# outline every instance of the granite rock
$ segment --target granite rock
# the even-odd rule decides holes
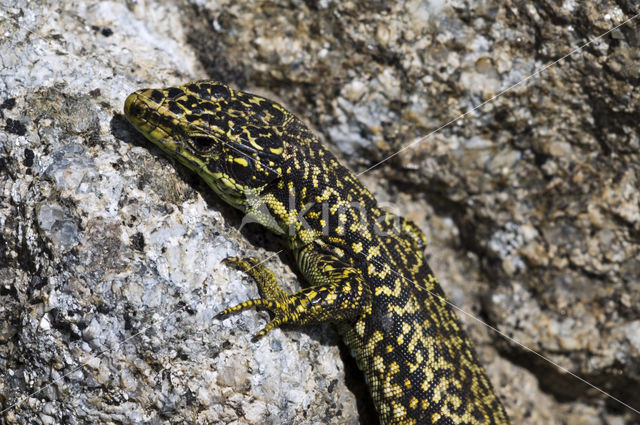
[[[278,239],[257,228],[239,230],[242,217],[215,197],[196,177],[144,142],[122,118],[123,99],[135,89],[213,78],[281,100],[315,128],[324,141],[356,171],[362,171],[411,145],[361,177],[385,206],[417,222],[431,239],[427,254],[450,299],[469,314],[460,313],[514,424],[636,423],[634,412],[528,351],[525,346],[639,410],[640,358],[640,196],[639,81],[640,33],[637,20],[612,31],[578,52],[570,52],[640,12],[631,0],[517,2],[438,0],[397,2],[332,0],[272,2],[177,0],[169,2],[14,2],[0,5],[0,323],[0,423],[162,423],[263,424],[372,423],[372,407],[331,327],[275,330],[255,344],[249,340],[269,317],[251,310],[221,321],[212,318],[223,308],[257,295],[255,284],[219,263],[227,255],[254,255],[265,259],[289,291],[300,285]],[[529,75],[562,57],[558,63],[520,84]],[[444,128],[438,128],[463,114],[467,115]],[[489,324],[512,340],[491,331]]]

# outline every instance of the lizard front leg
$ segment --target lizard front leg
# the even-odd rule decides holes
[[[261,264],[257,258],[251,257],[244,258],[232,257],[225,259],[224,263],[245,272],[252,277],[258,286],[260,298],[252,299],[222,311],[217,317],[221,317],[253,307],[268,310],[273,314],[273,319],[254,337],[261,337],[273,328],[286,324],[300,325],[327,322],[335,322],[356,319],[371,307],[372,293],[359,271],[345,264],[332,255],[322,253],[312,247],[305,247],[298,257],[302,271],[312,285],[293,294],[289,294],[278,285],[272,272]]]

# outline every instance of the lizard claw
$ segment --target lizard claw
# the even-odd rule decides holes
[[[278,311],[279,308],[276,302],[265,299],[260,298],[256,299],[251,299],[242,303],[236,305],[225,309],[216,315],[215,318],[218,319],[222,318],[230,314],[240,312],[247,309],[254,307],[258,309],[263,309],[272,312]]]
[[[245,257],[247,258],[230,256],[223,259],[221,262],[223,265],[242,271],[247,271],[254,267],[255,265],[259,264],[259,259],[252,257]]]
[[[265,327],[252,337],[252,342],[255,342],[267,334],[268,332],[284,323],[284,322],[281,317],[276,317],[276,318],[269,322]]]

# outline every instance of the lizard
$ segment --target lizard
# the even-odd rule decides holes
[[[298,292],[289,293],[280,287],[271,271],[255,257],[230,257],[224,260],[226,264],[248,274],[257,284],[261,296],[223,310],[218,317],[251,308],[268,310],[272,318],[256,337],[264,336],[273,328],[286,324],[295,325],[332,322],[363,372],[382,425],[461,424],[509,424],[509,419],[456,314],[450,306],[440,285],[424,258],[426,238],[416,224],[381,208],[372,194],[319,140],[304,122],[276,102],[215,81],[198,81],[170,88],[137,90],[125,99],[124,114],[135,129],[173,158],[198,174],[219,197],[268,229],[285,238],[297,265],[308,284]]]

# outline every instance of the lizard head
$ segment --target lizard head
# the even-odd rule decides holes
[[[225,84],[211,81],[202,81],[164,89],[141,89],[129,95],[125,102],[124,110],[127,120],[149,140],[180,162],[196,172],[227,202],[237,208],[244,209],[247,197],[259,194],[265,186],[282,175],[291,142],[301,138],[306,129],[294,116],[278,104],[262,97],[235,90]]]

